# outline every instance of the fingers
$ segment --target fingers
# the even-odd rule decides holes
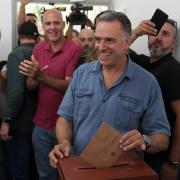
[[[35,59],[33,54],[32,53],[31,58],[32,61],[37,63],[37,60]]]
[[[59,159],[63,159],[65,157],[69,157],[70,155],[71,148],[70,145],[66,144],[58,144],[60,145],[55,145],[53,150],[50,152],[49,156],[49,160],[52,167],[57,168],[58,162]]]
[[[156,35],[157,31],[155,27],[155,24],[152,22],[148,20],[145,20],[142,26],[143,29],[146,34],[147,32],[147,35]]]
[[[28,75],[29,73],[29,69],[31,66],[31,62],[27,60],[24,60],[24,61],[20,63],[19,68],[19,72],[24,75]]]
[[[11,139],[12,137],[13,136],[9,136],[9,127],[10,129],[9,123],[7,123],[3,122],[1,125],[0,132],[0,136],[2,140],[6,141]]]
[[[19,72],[22,74],[33,78],[35,74],[38,70],[39,66],[37,61],[35,60],[33,61],[25,60],[21,62],[19,66]]]
[[[134,130],[130,131],[122,136],[120,140],[120,148],[121,148],[125,151],[134,149],[138,150],[142,150],[141,151],[146,149],[146,148],[142,134],[138,131],[137,130]]]
[[[4,141],[7,141],[12,139],[12,136],[6,135],[1,135],[1,139]]]
[[[57,148],[55,148],[50,152],[49,157],[50,164],[53,168],[57,168],[59,157],[60,159],[61,154]]]
[[[138,26],[136,29],[136,33],[139,35],[156,35],[157,33],[157,29],[155,28],[155,24],[149,20],[143,20]]]

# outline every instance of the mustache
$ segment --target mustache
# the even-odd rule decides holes
[[[157,45],[161,45],[162,47],[162,43],[161,40],[157,40],[155,41],[151,44],[150,45],[150,46]]]

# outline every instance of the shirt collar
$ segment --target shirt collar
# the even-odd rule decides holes
[[[67,41],[69,40],[65,39],[64,38],[64,43],[61,49],[55,53],[63,52],[67,49],[66,45],[67,47]],[[52,52],[51,49],[50,44],[47,40],[46,42],[47,42],[45,45],[45,50]]]
[[[128,55],[128,61],[127,65],[123,74],[123,76],[129,78],[127,79],[131,79],[133,77],[134,69],[134,64],[130,57]],[[101,73],[102,67],[102,66],[99,61],[96,61],[96,63],[93,63],[92,72],[94,72]]]

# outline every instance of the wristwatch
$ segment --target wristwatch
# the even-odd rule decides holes
[[[168,159],[167,161],[172,167],[176,169],[180,169],[180,162],[178,161],[172,161]]]
[[[146,151],[151,145],[151,140],[149,136],[147,135],[143,135],[144,142],[146,147]]]

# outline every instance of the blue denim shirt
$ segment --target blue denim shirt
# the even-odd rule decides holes
[[[73,155],[79,155],[88,143],[90,139],[102,122],[106,122],[121,133],[124,133],[134,129],[139,129],[143,134],[162,133],[170,135],[170,130],[163,103],[161,92],[158,83],[152,75],[133,62],[129,58],[128,64],[122,76],[113,84],[111,88],[106,89],[104,84],[101,64],[97,61],[82,65],[75,71],[73,78],[67,90],[58,112],[58,114],[73,124],[73,137],[72,141],[73,149]]]

